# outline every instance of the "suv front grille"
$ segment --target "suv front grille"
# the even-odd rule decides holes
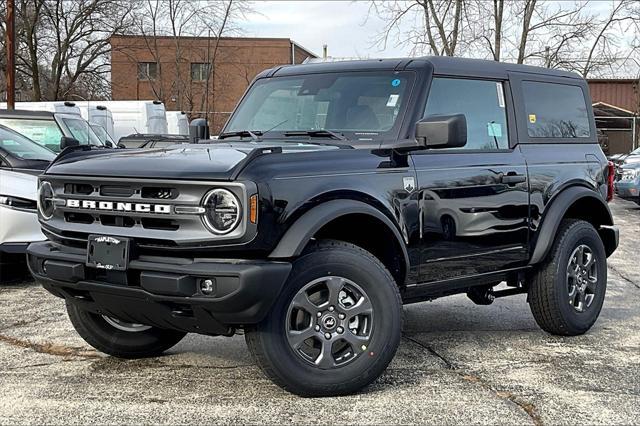
[[[42,179],[51,182],[55,199],[62,200],[56,206],[53,217],[43,223],[47,232],[55,235],[61,243],[79,247],[86,243],[89,234],[100,234],[129,237],[153,246],[174,246],[210,243],[214,240],[225,240],[241,238],[247,228],[243,222],[231,235],[220,236],[214,235],[205,227],[201,214],[195,209],[177,213],[176,206],[198,208],[205,194],[213,188],[222,187],[232,189],[243,204],[243,217],[246,217],[246,189],[245,184],[192,181],[170,181],[147,179],[131,179],[93,178],[69,176],[46,176]]]

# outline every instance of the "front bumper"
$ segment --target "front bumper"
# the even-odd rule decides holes
[[[108,271],[87,267],[85,250],[72,249],[50,242],[32,243],[27,251],[29,269],[38,283],[53,294],[94,313],[111,316],[125,321],[144,324],[162,328],[205,334],[230,334],[236,326],[258,323],[265,317],[283,288],[291,269],[291,263],[253,260],[199,259],[143,257],[131,261],[127,271]],[[213,294],[208,295],[202,294],[199,283],[204,279],[210,279],[215,282]]]
[[[36,212],[21,210],[4,206],[0,206],[0,251],[11,253],[24,253],[28,243],[36,241],[44,241],[46,238],[41,231],[41,227]]]
[[[621,198],[635,201],[640,203],[640,183],[636,183],[635,181],[618,181],[615,185],[615,191],[617,195]]]

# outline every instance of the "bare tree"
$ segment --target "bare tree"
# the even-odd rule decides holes
[[[369,14],[375,14],[387,22],[383,31],[377,36],[375,43],[384,47],[391,41],[395,41],[395,45],[410,45],[412,53],[421,53],[427,47],[430,54],[452,56],[456,54],[463,34],[463,10],[466,3],[462,0],[414,0],[410,1],[373,1],[370,6]],[[413,20],[413,25],[405,27],[406,19]]]
[[[175,98],[176,108],[187,111],[205,111],[207,87],[211,88],[212,95],[216,89],[216,76],[215,63],[219,51],[221,37],[239,31],[236,22],[249,8],[246,2],[230,0],[218,1],[168,0],[163,2],[158,0],[145,0],[136,16],[136,23],[135,27],[143,42],[142,48],[124,48],[119,51],[132,59],[139,60],[140,49],[148,54],[156,65],[156,77],[148,79],[148,84],[156,98],[164,102]],[[196,61],[208,65],[205,83],[191,81],[191,63]],[[194,47],[192,37],[211,36],[210,47],[206,49]]]
[[[508,1],[502,0],[469,0],[449,1],[427,0],[407,0],[390,2],[372,2],[369,9],[369,15],[375,14],[386,22],[385,28],[373,40],[374,44],[384,47],[392,41],[401,46],[408,46],[412,54],[426,52],[435,55],[471,56],[539,65],[572,70],[587,76],[608,68],[612,73],[614,64],[622,60],[631,61],[631,55],[638,51],[628,39],[636,39],[636,46],[640,45],[638,29],[640,21],[640,2],[632,0],[618,0],[610,2],[610,10],[605,14],[601,13],[602,3],[537,0]]]
[[[141,4],[135,19],[136,27],[143,40],[146,49],[153,59],[151,62],[156,64],[156,75],[139,75],[149,82],[150,87],[156,99],[165,101],[163,82],[163,61],[161,57],[161,51],[159,43],[159,36],[162,34],[163,22],[165,15],[165,10],[162,6],[162,2],[153,0],[146,0]],[[132,58],[136,58],[136,52],[132,52],[124,48],[122,52],[126,55]],[[140,74],[146,70],[139,70],[136,71]]]
[[[494,60],[499,61],[501,54],[502,36],[503,36],[502,32],[504,16],[504,0],[493,0],[493,21],[494,25],[493,30],[493,45],[489,42],[489,46]]]
[[[593,37],[588,53],[579,71],[584,78],[600,67],[604,67],[609,66],[617,61],[619,55],[625,53],[619,53],[615,47],[619,38],[619,34],[624,34],[627,29],[635,30],[635,37],[638,37],[638,24],[640,21],[640,16],[636,16],[639,10],[636,2],[628,0],[624,0],[613,4],[609,14],[594,27],[595,31],[595,37]],[[631,46],[631,50],[626,55],[633,54],[638,48]]]
[[[109,39],[112,34],[128,30],[131,23],[130,19],[132,4],[115,0],[18,0],[16,14],[19,31],[17,37],[17,72],[31,82],[32,100],[63,99],[80,91],[89,96],[105,96],[108,89],[109,55]]]
[[[32,85],[32,96],[37,100],[42,99],[40,68],[41,64],[38,55],[41,53],[40,42],[42,36],[45,31],[45,24],[42,11],[44,6],[44,0],[19,0],[16,2],[17,14],[16,20],[18,30],[16,36],[18,41],[17,58],[17,68],[18,72],[29,79]]]
[[[215,74],[216,68],[215,64],[220,45],[220,41],[230,19],[233,5],[233,0],[229,0],[225,5],[218,26],[212,28],[212,22],[209,22],[208,36],[210,37],[211,31],[213,28],[215,36],[213,51],[208,46],[207,53],[207,73],[205,93],[203,97],[202,97],[200,109],[205,109],[205,117],[208,121],[210,108],[215,110]],[[213,86],[212,90],[213,94],[213,102],[209,106],[209,91],[210,81],[213,81]]]

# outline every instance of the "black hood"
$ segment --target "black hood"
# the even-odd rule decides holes
[[[46,174],[117,177],[210,180],[231,180],[255,157],[264,154],[288,153],[338,149],[340,147],[301,143],[263,141],[261,142],[221,142],[209,144],[183,144],[161,149],[139,149],[95,150],[74,153],[57,161],[47,170]]]

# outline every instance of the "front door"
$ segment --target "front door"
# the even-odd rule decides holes
[[[526,164],[519,149],[510,147],[509,135],[515,135],[509,92],[506,83],[499,81],[433,77],[424,116],[464,113],[467,121],[467,144],[464,148],[424,150],[413,154],[412,160],[416,169],[419,208],[421,261],[420,282],[432,282],[498,271],[522,265],[528,260],[528,234],[529,196]]]

